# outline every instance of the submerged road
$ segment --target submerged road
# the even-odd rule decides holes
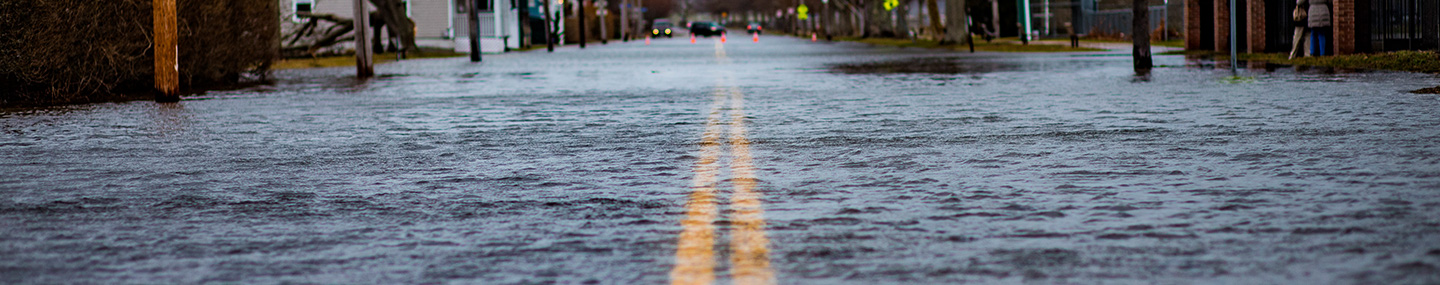
[[[486,56],[482,65],[461,58],[416,60],[378,66],[376,79],[356,81],[352,68],[281,70],[274,85],[205,94],[174,104],[132,102],[0,111],[0,277],[0,284],[290,283],[363,284],[1437,284],[1440,275],[1440,98],[1404,92],[1440,84],[1434,76],[1392,72],[1353,72],[1256,66],[1235,77],[1206,63],[1161,55],[1151,77],[1133,77],[1128,55],[1110,53],[1044,54],[956,53],[765,37],[760,40],[670,39]]]

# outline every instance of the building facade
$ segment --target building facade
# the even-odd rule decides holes
[[[417,45],[430,48],[452,49],[458,52],[469,52],[467,18],[469,10],[466,0],[404,0],[407,15],[414,21]],[[489,5],[480,9],[481,27],[481,50],[488,53],[501,52],[520,47],[518,10],[513,7],[516,2],[509,0],[480,0],[480,3]],[[331,14],[346,18],[352,18],[355,0],[279,0],[282,17],[282,33],[286,34],[302,25],[303,21],[294,15],[299,12],[307,12],[321,14]],[[366,0],[364,3],[372,12],[375,7]]]
[[[1333,39],[1328,46],[1337,54],[1346,54],[1403,50],[1440,50],[1440,1],[1430,0],[1331,0]],[[1295,23],[1290,18],[1296,6],[1296,0],[1233,0],[1235,4],[1236,42],[1237,50],[1250,53],[1273,52],[1288,52],[1292,46]],[[1228,51],[1230,44],[1230,0],[1185,0],[1185,45],[1187,50],[1205,50]]]

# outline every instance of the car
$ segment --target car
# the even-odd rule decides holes
[[[762,27],[760,23],[756,22],[749,22],[747,25],[747,31],[748,33],[757,34],[757,35],[761,33],[762,29]]]
[[[667,19],[656,19],[652,24],[652,37],[659,37],[663,36],[669,38],[673,37],[673,24]]]
[[[703,36],[707,37],[724,35],[726,31],[725,27],[713,22],[692,22],[689,31],[696,36]]]

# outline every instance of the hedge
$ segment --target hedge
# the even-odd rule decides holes
[[[0,88],[0,105],[66,104],[149,97],[153,89],[152,9],[150,0],[0,0]],[[185,93],[263,81],[269,72],[269,66],[278,56],[280,18],[277,0],[177,0],[179,19],[179,53],[181,88]]]

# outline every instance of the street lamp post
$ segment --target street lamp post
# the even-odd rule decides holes
[[[606,21],[608,13],[608,2],[604,0],[600,0],[595,2],[596,10],[596,15],[599,19],[600,27],[600,40],[603,45],[608,43],[608,35],[607,31],[608,21]]]
[[[482,61],[481,54],[480,36],[481,36],[479,19],[478,14],[481,6],[479,1],[490,1],[488,0],[473,0],[469,1],[470,9],[467,9],[467,19],[469,31],[470,61],[473,62],[478,62]]]

